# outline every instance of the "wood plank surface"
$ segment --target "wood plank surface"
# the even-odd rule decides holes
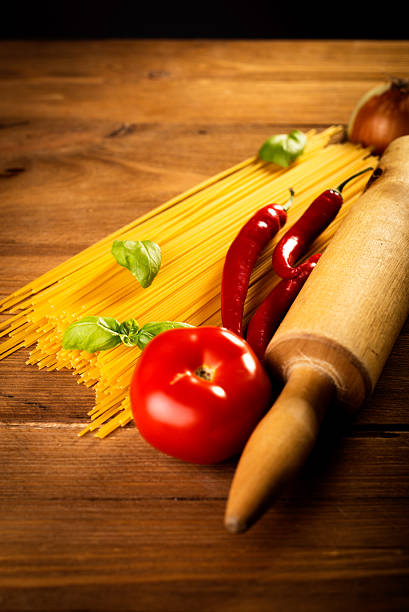
[[[246,534],[233,537],[223,529],[224,506],[237,460],[204,467],[186,464],[157,453],[142,440],[132,424],[103,440],[76,435],[88,420],[86,413],[93,405],[93,392],[79,385],[69,372],[47,373],[25,365],[28,351],[21,351],[0,363],[0,611],[100,611],[181,612],[192,609],[204,612],[331,611],[400,612],[409,609],[409,426],[408,405],[409,325],[405,325],[372,397],[355,417],[329,413],[316,446],[302,473],[265,517]],[[265,139],[276,132],[346,123],[358,98],[387,75],[409,76],[409,43],[405,41],[334,41],[109,40],[73,42],[0,42],[0,255],[0,298],[5,296],[92,243],[189,187],[253,155]]]

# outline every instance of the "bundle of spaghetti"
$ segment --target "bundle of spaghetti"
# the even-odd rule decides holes
[[[327,188],[335,187],[348,177],[376,163],[369,150],[347,142],[331,143],[332,139],[342,133],[342,128],[334,126],[319,133],[312,131],[307,134],[307,145],[302,155],[288,168],[282,168],[253,157],[215,176],[135,220],[41,276],[6,298],[0,306],[12,315],[2,326],[2,335],[9,335],[0,348],[0,359],[23,347],[33,347],[27,362],[48,370],[71,369],[81,383],[95,390],[95,407],[89,412],[90,420],[80,435],[92,430],[101,438],[132,420],[128,391],[131,377],[141,353],[139,349],[121,345],[109,350],[91,354],[84,351],[62,349],[62,338],[67,325],[88,315],[115,317],[119,322],[134,317],[140,325],[148,322],[169,320],[185,322],[194,325],[220,325],[220,284],[225,254],[232,240],[249,217],[259,208],[270,202],[286,203],[291,187],[295,192],[295,200],[288,213],[288,222],[262,254],[251,278],[245,313],[246,320],[279,279],[271,272],[271,250],[283,234],[303,213],[314,198]],[[111,253],[113,239],[126,240],[152,240],[161,246],[163,263],[159,273],[150,287],[143,289],[128,270],[118,265]],[[344,205],[337,217],[311,248],[307,255],[324,250],[345,215],[364,189],[368,178],[363,175],[347,185],[344,191]]]

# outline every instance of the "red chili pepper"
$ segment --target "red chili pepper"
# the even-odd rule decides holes
[[[243,337],[243,317],[244,305],[247,294],[251,274],[261,251],[272,238],[285,223],[287,219],[287,211],[292,201],[294,192],[290,190],[291,197],[285,206],[274,204],[268,204],[256,212],[241,229],[229,248],[226,256],[223,270],[221,292],[221,312],[223,326]]]
[[[263,363],[264,355],[268,344],[278,326],[281,322],[299,292],[320,258],[321,254],[315,254],[305,262],[299,266],[300,270],[296,277],[288,279],[282,279],[272,290],[264,300],[258,307],[250,320],[247,330],[247,335],[246,340],[256,354]]]
[[[318,196],[304,213],[288,231],[284,235],[275,247],[272,258],[273,267],[276,274],[283,278],[292,278],[298,275],[300,271],[299,266],[293,266],[297,261],[305,252],[307,248],[329,225],[337,215],[343,203],[342,191],[345,185],[351,180],[373,168],[367,168],[345,180],[337,189],[328,189]]]

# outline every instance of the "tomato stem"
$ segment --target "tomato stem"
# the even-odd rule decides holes
[[[207,381],[211,381],[213,379],[214,373],[214,369],[204,364],[200,366],[194,371],[195,375],[202,379]]]

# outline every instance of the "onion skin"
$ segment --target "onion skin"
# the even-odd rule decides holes
[[[371,147],[374,154],[381,155],[392,140],[398,137],[409,134],[409,82],[402,79],[396,79],[391,82],[377,87],[371,90],[360,100],[352,114],[348,127],[348,138],[351,142],[360,143],[364,146]]]

